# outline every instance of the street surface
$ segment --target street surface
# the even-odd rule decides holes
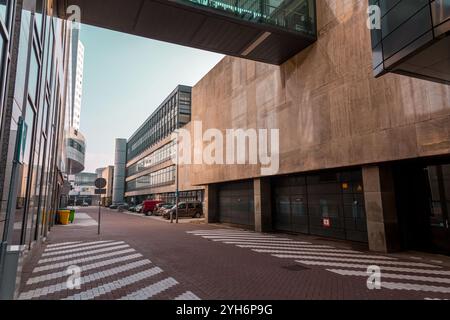
[[[335,241],[309,236],[296,236],[281,234],[261,234],[219,225],[206,225],[200,220],[183,221],[179,225],[167,223],[159,218],[123,213],[103,208],[101,237],[97,235],[97,208],[78,208],[75,224],[67,226],[56,226],[52,231],[46,244],[37,250],[24,267],[20,299],[61,299],[78,300],[101,299],[119,299],[144,300],[149,299],[172,300],[228,299],[232,300],[329,299],[450,299],[450,263],[448,257],[413,253],[382,255],[368,252],[364,246],[347,242]],[[367,283],[370,276],[367,268],[374,265],[381,269],[381,288],[369,289]]]

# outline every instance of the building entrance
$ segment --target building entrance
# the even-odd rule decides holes
[[[404,249],[429,251],[432,252],[450,254],[450,233],[449,224],[450,192],[450,164],[435,164],[431,165],[415,164],[398,164],[395,169],[395,186],[397,202],[397,206],[402,243]]]

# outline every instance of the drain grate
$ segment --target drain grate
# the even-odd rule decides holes
[[[289,271],[293,271],[297,272],[302,271],[309,270],[311,269],[298,264],[294,264],[296,265],[283,266],[282,268],[287,270]]]

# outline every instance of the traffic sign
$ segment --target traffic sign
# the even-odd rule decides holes
[[[95,192],[96,195],[105,195],[107,192],[107,190],[105,189],[96,189]]]
[[[96,178],[95,185],[98,189],[102,189],[106,187],[107,183],[106,179],[102,178],[98,178],[97,180]]]

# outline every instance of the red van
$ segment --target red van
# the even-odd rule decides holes
[[[147,200],[143,202],[142,207],[142,213],[144,213],[146,215],[152,215],[155,210],[156,210],[156,206],[161,203],[162,203],[162,201],[156,200]]]

